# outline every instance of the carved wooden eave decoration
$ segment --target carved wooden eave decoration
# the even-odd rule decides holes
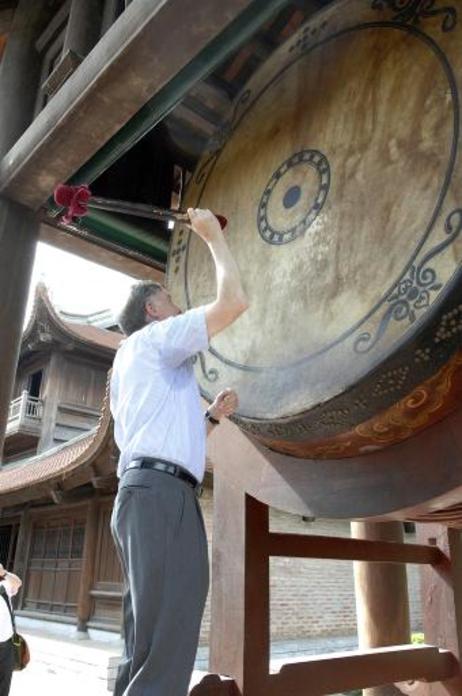
[[[9,508],[20,503],[40,499],[52,500],[57,503],[64,500],[64,492],[91,483],[95,479],[106,482],[106,489],[114,489],[117,459],[112,432],[112,420],[109,407],[109,389],[107,388],[100,419],[94,429],[56,448],[14,464],[7,465],[0,469],[0,508]]]
[[[46,350],[53,344],[57,344],[68,350],[80,349],[97,353],[103,357],[112,358],[122,338],[121,334],[94,326],[86,324],[81,324],[65,321],[58,313],[53,306],[46,287],[43,283],[39,283],[36,288],[33,306],[30,318],[23,334],[20,351],[20,358],[33,351]]]

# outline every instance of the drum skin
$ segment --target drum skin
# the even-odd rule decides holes
[[[224,387],[236,388],[241,401],[235,422],[275,450],[306,457],[314,440],[328,444],[388,411],[443,373],[460,348],[462,331],[462,162],[460,156],[460,93],[462,82],[462,2],[442,3],[348,0],[332,5],[309,21],[257,71],[235,102],[228,119],[200,161],[186,194],[186,205],[213,209],[228,218],[227,239],[242,273],[251,308],[230,327],[212,340],[208,353],[199,355],[195,365],[201,389],[209,401]],[[216,293],[213,261],[204,243],[185,227],[178,227],[173,235],[167,278],[174,299],[185,309],[212,301]],[[432,420],[423,418],[420,425],[425,428]]]

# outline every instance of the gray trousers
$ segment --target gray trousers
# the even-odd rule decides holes
[[[123,568],[126,586],[123,601],[125,652],[118,671],[114,696],[183,696],[187,694],[197,648],[201,621],[208,590],[209,577],[207,543],[201,510],[193,489],[185,482],[164,473],[150,470],[130,470],[122,476],[111,519],[111,529]]]

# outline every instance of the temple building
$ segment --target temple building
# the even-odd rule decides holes
[[[5,440],[3,464],[0,474],[0,505],[2,509],[0,529],[0,560],[6,567],[13,568],[24,580],[19,606],[22,613],[36,617],[56,618],[73,622],[82,630],[90,622],[106,628],[120,627],[120,571],[110,536],[109,519],[116,482],[114,471],[114,453],[106,390],[108,372],[121,337],[110,317],[98,316],[82,317],[60,314],[53,307],[45,287],[39,284],[29,322],[23,335],[13,398],[11,402]]]

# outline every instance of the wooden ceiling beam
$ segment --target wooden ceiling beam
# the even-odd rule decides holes
[[[111,26],[90,54],[52,99],[0,163],[0,192],[34,210],[45,202],[59,182],[66,181],[80,168],[145,105],[148,100],[165,87],[203,51],[248,8],[257,4],[251,0],[203,0],[198,8],[196,0],[158,0],[151,2],[129,4],[122,19]],[[266,3],[255,21],[254,31],[265,14],[284,4],[284,0],[274,0]],[[247,21],[246,26],[237,28],[235,36],[229,37],[225,48],[230,51],[250,27]],[[189,71],[179,91],[186,90],[198,79],[202,64],[192,76]],[[220,59],[224,48],[218,46],[209,58],[211,68],[214,60]],[[134,137],[142,137],[136,127]]]
[[[75,235],[45,223],[39,229],[39,240],[96,263],[139,279],[151,280],[162,283],[164,282],[164,273],[153,260],[142,254],[122,248],[91,235],[83,233],[75,226]]]

